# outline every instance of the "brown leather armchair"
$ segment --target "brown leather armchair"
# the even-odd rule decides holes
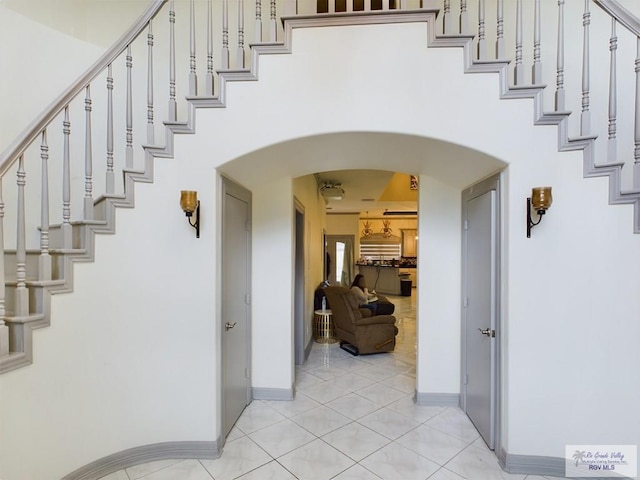
[[[347,288],[338,286],[331,286],[324,289],[331,308],[336,335],[340,342],[340,347],[354,355],[387,352],[394,350],[398,330],[395,324],[395,316],[388,315],[365,316],[359,308],[358,301],[354,294]]]

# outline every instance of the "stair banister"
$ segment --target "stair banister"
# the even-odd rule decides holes
[[[617,72],[616,59],[617,40],[616,25],[621,24],[636,37],[635,84],[634,138],[632,182],[634,192],[640,192],[640,20],[616,0],[593,0],[597,5],[612,17],[612,31],[610,43],[611,56],[610,79],[609,118],[607,160],[612,163],[617,162],[617,143],[616,132],[617,102],[616,79]],[[636,231],[640,230],[640,215],[637,211],[640,207],[636,206]]]
[[[640,38],[640,19],[639,19],[616,0],[591,0],[606,12],[613,18],[623,25],[631,32]]]
[[[119,57],[126,48],[140,33],[168,0],[151,0],[151,3],[130,29],[81,76],[56,99],[20,134],[12,144],[0,154],[0,177],[5,175],[7,171],[24,151],[32,144],[46,127],[64,108],[74,98],[95,78],[104,71],[105,67]]]
[[[244,0],[233,3],[241,8],[230,19],[229,0],[217,2],[207,0],[206,25],[206,79],[204,91],[198,92],[196,61],[196,1],[188,0],[189,14],[181,16],[180,20],[187,18],[187,48],[179,51],[176,59],[176,50],[182,34],[176,27],[175,0],[153,0],[129,31],[84,74],[41,114],[11,146],[0,155],[0,176],[5,175],[13,163],[19,162],[17,200],[24,194],[24,183],[27,176],[23,163],[29,156],[28,147],[36,148],[37,137],[42,136],[40,147],[43,172],[41,189],[40,236],[39,266],[33,266],[33,251],[28,251],[23,230],[26,212],[24,202],[18,206],[19,228],[15,256],[10,258],[16,263],[6,265],[11,280],[15,271],[15,285],[8,284],[10,291],[4,308],[18,316],[34,314],[24,306],[26,286],[36,278],[41,282],[51,282],[51,261],[56,261],[53,281],[61,279],[65,268],[71,268],[69,256],[60,261],[51,259],[62,250],[79,248],[73,244],[71,211],[73,191],[69,192],[69,160],[77,150],[69,141],[73,121],[73,129],[84,134],[84,194],[82,223],[91,224],[92,231],[108,231],[101,223],[113,222],[113,214],[102,209],[105,202],[112,208],[116,206],[132,206],[132,191],[121,195],[115,195],[116,166],[118,141],[114,147],[114,133],[121,129],[114,127],[114,101],[126,99],[124,172],[130,189],[133,181],[152,181],[152,157],[157,156],[170,156],[175,133],[193,133],[191,121],[178,121],[178,103],[189,102],[189,116],[196,108],[225,106],[224,82],[243,79],[255,79],[254,71],[241,71],[245,58],[244,36],[253,33],[262,37],[262,22],[267,0]],[[626,203],[635,205],[634,231],[640,233],[640,41],[640,21],[616,0],[587,0],[572,2],[557,0],[526,2],[519,0],[511,2],[500,0],[440,0],[440,16],[437,20],[438,31],[432,28],[434,45],[466,48],[465,69],[469,72],[497,72],[501,73],[500,92],[503,98],[533,98],[535,108],[535,125],[557,125],[560,150],[584,150],[585,166],[584,175],[588,177],[608,176],[610,180],[610,203]],[[133,170],[134,154],[132,110],[136,107],[133,103],[132,70],[132,42],[141,36],[147,28],[146,128],[147,132],[145,157],[147,173]],[[624,116],[628,109],[623,110],[619,119],[617,109],[618,97],[630,93],[627,82],[625,90],[617,87],[617,83],[624,83],[617,76],[617,39],[616,27],[619,23],[637,39],[635,89],[635,127],[632,132],[626,128],[631,124]],[[51,125],[63,113],[62,126],[64,142],[62,192],[62,225],[49,227],[48,181],[45,174],[48,163],[47,133],[59,132],[59,127]],[[591,1],[601,8],[601,15],[609,15],[612,19],[612,34],[610,38],[611,66],[609,71],[590,72],[590,16],[589,5]],[[356,22],[359,16],[366,22],[377,22],[376,17],[392,23],[408,2],[391,2],[387,0],[376,5],[382,9],[371,12],[371,0],[364,0],[364,12],[354,12],[354,2],[350,0],[345,3],[347,12],[327,16],[328,22],[341,17]],[[168,41],[161,37],[162,54],[169,58],[169,70],[160,74],[153,71],[154,39],[152,21],[165,4],[169,5]],[[164,115],[154,111],[154,78],[168,88],[169,110],[167,115],[165,147],[156,145],[154,117]],[[592,102],[597,108],[607,101],[609,118],[607,154],[594,153],[597,145],[605,145],[604,127],[597,132],[591,130],[598,124],[591,119]],[[90,83],[106,72],[106,111],[93,113]],[[95,154],[106,161],[105,197],[94,193],[92,163]],[[551,41],[547,41],[545,54],[541,47],[541,18],[549,19],[546,26],[552,29],[553,15],[549,18],[554,3],[557,3],[558,31],[544,33],[550,38],[557,34],[555,54],[551,52]],[[100,146],[100,152],[93,152],[92,121],[97,118],[106,125],[106,144]],[[625,150],[620,155],[632,169],[633,191],[623,190],[621,180],[624,162],[619,160],[617,150],[624,145]],[[114,92],[114,81],[118,81],[116,60],[121,59],[126,49],[126,71],[125,89]],[[85,120],[81,121],[69,114],[71,102],[82,94],[85,88]],[[591,90],[591,75],[605,85],[601,77],[594,77],[598,72],[610,77],[608,96],[598,104],[597,93],[606,92],[606,86]],[[214,96],[214,72],[213,53],[215,49],[222,54],[219,67],[222,72],[219,96]],[[275,38],[276,0],[269,0],[270,12],[265,38],[272,42]],[[576,73],[576,69],[565,69],[565,46],[570,60],[582,56],[581,78]],[[230,71],[230,28],[239,33],[233,59],[236,70]],[[279,51],[277,45],[262,44],[252,52],[252,70],[257,64],[257,52]],[[583,6],[582,50],[579,54],[577,12]],[[2,331],[18,321],[7,316],[0,325],[0,352],[3,347]],[[551,77],[555,73],[555,95],[552,87],[545,89],[542,62],[547,66],[546,79],[551,86]],[[243,21],[251,8],[255,7],[255,32],[248,32],[254,23]],[[543,102],[546,94],[548,100],[555,100],[551,112],[545,112]],[[35,215],[30,215],[27,233],[33,235]],[[280,0],[288,13],[295,0]],[[576,121],[578,136],[572,139],[569,129]],[[214,19],[221,28],[214,43]],[[486,47],[490,39],[495,39],[495,53]],[[634,154],[629,156],[629,137],[632,133]],[[580,115],[569,112],[576,103],[580,104]],[[330,12],[336,12],[335,2],[330,0],[327,7]],[[524,74],[525,64],[531,62],[531,76]],[[185,92],[178,90],[187,76]],[[213,13],[213,5],[219,6],[223,12]],[[516,60],[509,67],[507,54]],[[565,3],[569,12],[565,29]],[[555,72],[551,68],[553,56],[556,64]],[[509,53],[505,47],[507,37],[510,44]],[[495,22],[496,30],[491,32],[491,23]],[[528,37],[532,25],[532,41]],[[161,106],[167,105],[164,95]],[[542,12],[541,5],[550,9]],[[604,35],[596,39],[602,43]],[[532,23],[523,27],[523,21]],[[176,77],[176,70],[180,76],[180,81]],[[304,1],[295,6],[304,6]],[[98,89],[98,98],[103,91]],[[599,132],[601,139],[596,143]]]

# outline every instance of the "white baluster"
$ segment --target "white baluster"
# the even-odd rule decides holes
[[[335,0],[328,0],[328,13],[335,13],[336,9],[335,8]]]
[[[467,4],[467,0],[461,0],[460,5],[460,13],[459,30],[461,34],[468,34],[468,17]]]
[[[244,35],[244,0],[238,0],[238,36],[237,59],[237,69],[244,69],[245,63]]]
[[[565,0],[558,0],[558,34],[557,57],[557,84],[555,100],[555,109],[559,112],[565,110],[565,100],[564,77],[564,8]]]
[[[212,7],[211,0],[208,0],[207,21],[207,72],[205,82],[206,92],[205,90],[205,95],[209,96],[213,96],[214,92],[214,77],[213,70],[214,72],[213,51],[213,30]]]
[[[262,4],[261,0],[256,0],[255,5],[255,43],[262,43]]]
[[[522,0],[517,0],[516,21],[516,40],[515,57],[514,80],[515,85],[524,85],[523,56],[523,32],[522,5]]]
[[[612,19],[612,26],[611,35],[609,43],[610,55],[609,90],[608,113],[608,134],[607,161],[613,163],[617,163],[617,72],[617,40],[616,27],[617,23],[614,17]]]
[[[114,157],[113,150],[114,146],[113,139],[113,87],[112,66],[110,63],[107,69],[107,121],[106,162],[106,182],[105,189],[107,194],[111,194],[114,193]]]
[[[84,220],[91,220],[94,218],[93,203],[92,165],[93,161],[92,150],[92,102],[90,94],[90,87],[89,84],[86,88],[85,103],[85,191],[83,207]]]
[[[176,67],[175,62],[175,15],[174,0],[171,0],[170,5],[169,17],[170,31],[170,40],[169,52],[170,56],[169,69],[169,99],[168,120],[171,122],[175,122],[177,118],[176,87],[176,80],[175,71]]]
[[[196,45],[195,22],[195,9],[194,0],[190,0],[190,55],[189,90],[189,96],[197,96],[197,85],[196,62]]]
[[[364,3],[364,11],[371,11],[372,9],[371,0],[365,0]],[[329,4],[330,4],[335,0],[329,0]],[[334,12],[335,10],[335,5],[334,7]],[[447,0],[445,0],[446,3]],[[331,8],[330,6],[329,8]]]
[[[637,50],[635,62],[635,103],[634,136],[634,154],[633,177],[633,189],[640,192],[640,38],[637,38]]]
[[[486,45],[485,22],[485,0],[480,0],[478,4],[478,35],[477,52],[477,56],[479,60],[486,60]]]
[[[126,61],[127,74],[126,95],[126,139],[125,162],[126,168],[131,169],[133,168],[133,115],[132,84],[132,63],[131,48],[130,44],[127,48]]]
[[[353,0],[346,0],[346,12],[353,12]]]
[[[583,16],[583,51],[582,74],[582,101],[581,124],[581,135],[590,135],[590,61],[589,42],[589,29],[590,23],[589,0],[585,0],[585,4]]]
[[[3,279],[0,283],[0,357],[8,355],[9,351],[9,333],[8,328],[5,323],[6,313],[5,301],[6,297],[5,282],[5,264],[4,255],[0,255],[0,279]],[[0,176],[0,251],[4,252],[4,207],[5,207],[2,194],[2,179]]]
[[[40,281],[44,281],[51,280],[52,276],[51,265],[51,259],[49,249],[49,232],[50,228],[49,209],[49,177],[48,170],[49,148],[47,144],[47,137],[46,130],[42,130],[41,151],[41,211],[40,242],[39,268],[38,272]]]
[[[25,194],[26,174],[24,168],[24,160],[23,155],[20,155],[18,163],[17,178],[17,185],[18,189],[17,196],[17,205],[18,209],[17,216],[16,259],[16,279],[15,302],[15,316],[24,318],[28,316],[29,295],[26,285],[26,247],[25,224]]]
[[[221,61],[222,63],[221,68],[225,70],[229,69],[229,45],[228,4],[228,0],[223,0],[222,27],[222,56]]]
[[[382,0],[382,10],[388,10],[390,9],[389,0]]]
[[[269,36],[270,42],[276,42],[277,38],[277,17],[276,4],[276,0],[271,0],[270,7],[270,15],[269,32]]]
[[[71,211],[71,189],[70,185],[71,181],[70,166],[70,144],[71,124],[69,120],[69,108],[67,105],[64,110],[63,131],[64,138],[63,149],[63,187],[62,222],[61,229],[63,241],[63,248],[68,249],[72,248],[72,228],[70,223]]]
[[[495,51],[496,59],[500,60],[505,58],[505,51],[504,28],[504,9],[503,0],[497,0],[497,18],[496,41],[496,47]]]
[[[453,33],[452,30],[453,20],[451,12],[451,0],[444,0],[443,7],[443,34],[448,34]]]
[[[154,112],[154,91],[153,80],[154,76],[153,59],[153,55],[154,37],[152,31],[152,23],[150,20],[149,24],[147,37],[148,53],[147,84],[147,145],[154,145],[155,141]]]
[[[532,82],[534,85],[538,85],[542,84],[542,75],[541,52],[541,11],[540,0],[535,0],[534,27],[534,46],[533,55],[532,78]]]

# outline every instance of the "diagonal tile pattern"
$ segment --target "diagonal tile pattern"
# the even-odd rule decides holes
[[[501,470],[493,453],[486,446],[465,414],[458,408],[416,405],[413,400],[415,385],[416,323],[415,295],[408,297],[393,297],[399,331],[397,348],[393,353],[355,357],[339,349],[338,344],[314,344],[306,364],[296,367],[296,398],[292,401],[255,401],[246,409],[227,438],[222,456],[215,460],[170,460],[135,466],[107,476],[101,480],[362,480],[541,480],[548,477],[512,475]]]

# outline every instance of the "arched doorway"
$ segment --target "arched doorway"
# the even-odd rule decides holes
[[[254,202],[253,300],[254,318],[253,366],[254,396],[285,399],[293,397],[295,377],[293,339],[294,324],[293,315],[294,226],[294,180],[319,172],[344,169],[372,169],[402,171],[418,175],[420,200],[419,247],[424,254],[418,273],[421,286],[417,293],[419,309],[417,378],[416,387],[419,402],[458,402],[460,390],[460,243],[461,193],[464,188],[504,168],[504,162],[468,148],[431,138],[391,133],[365,132],[341,132],[301,138],[273,145],[247,154],[221,166],[219,170],[252,191]],[[317,229],[305,235],[311,244],[317,243],[318,254],[308,256],[322,260],[322,229]],[[305,205],[306,218],[314,214]],[[318,282],[322,279],[322,266],[320,262]],[[318,283],[311,280],[306,283],[312,288]]]

